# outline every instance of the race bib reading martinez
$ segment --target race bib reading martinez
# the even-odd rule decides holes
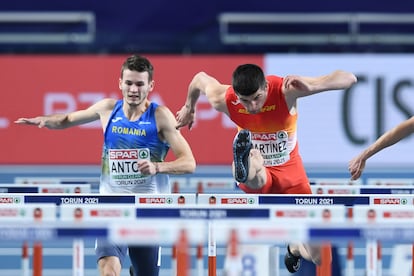
[[[252,138],[253,148],[259,150],[264,160],[264,166],[277,166],[286,163],[290,158],[290,153],[292,150],[292,143],[289,139],[287,131],[279,131],[275,133],[252,133]]]
[[[109,163],[109,174],[111,181],[111,183],[124,186],[127,185],[135,185],[144,183],[150,176],[145,176],[141,174],[138,168],[138,160],[150,160],[150,152],[148,148],[144,148],[142,149],[109,149],[108,153],[109,157],[108,159]]]

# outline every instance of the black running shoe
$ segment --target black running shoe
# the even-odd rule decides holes
[[[301,263],[301,257],[295,256],[290,252],[289,246],[287,246],[287,252],[285,255],[284,262],[287,269],[290,273],[294,273],[298,271],[300,269]]]
[[[246,130],[240,130],[237,134],[234,140],[233,145],[233,154],[235,169],[235,180],[238,182],[243,183],[247,181],[249,168],[249,154],[252,147],[251,136],[250,131]]]

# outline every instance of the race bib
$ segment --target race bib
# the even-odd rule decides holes
[[[284,131],[279,131],[275,133],[252,133],[252,138],[253,148],[259,150],[264,160],[264,166],[277,166],[286,163],[290,159],[291,145],[289,142],[288,132]]]
[[[138,166],[138,160],[150,160],[150,152],[148,148],[143,148],[141,149],[109,149],[108,153],[109,157],[108,159],[109,163],[109,174],[111,182],[116,185],[135,185],[144,183],[150,176],[145,176],[139,171]]]

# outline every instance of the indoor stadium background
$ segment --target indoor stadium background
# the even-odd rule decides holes
[[[340,68],[352,72],[358,77],[358,83],[348,92],[330,92],[299,100],[299,146],[310,179],[345,179],[349,177],[347,162],[387,130],[414,114],[414,77],[412,70],[414,63],[414,3],[399,0],[390,2],[354,1],[218,1],[214,0],[203,3],[195,1],[138,1],[104,2],[75,0],[66,2],[17,0],[1,2],[0,7],[0,63],[2,90],[0,105],[0,183],[13,183],[20,178],[54,178],[95,179],[99,178],[102,135],[99,125],[91,124],[69,130],[51,132],[47,130],[13,125],[16,118],[71,111],[85,107],[104,97],[120,97],[118,86],[119,70],[122,62],[128,56],[135,53],[147,56],[155,66],[155,89],[150,98],[169,107],[173,112],[178,111],[185,99],[188,84],[195,73],[205,71],[217,77],[220,81],[230,83],[232,70],[241,63],[256,63],[263,67],[267,74],[285,75],[292,74],[315,76]],[[175,178],[182,183],[184,192],[195,193],[199,180],[212,184],[208,192],[241,193],[231,180],[232,141],[237,129],[227,118],[211,109],[208,103],[201,101],[198,106],[198,120],[192,131],[183,128],[183,133],[190,143],[198,164],[195,174]],[[411,153],[413,138],[407,138],[396,146],[385,150],[370,160],[361,180],[362,185],[373,179],[414,180],[414,159]],[[70,275],[72,250],[70,242],[44,244],[44,263],[45,275]],[[0,246],[0,275],[20,275],[21,249],[19,244],[12,242]],[[85,266],[87,275],[97,275],[92,242],[85,244]],[[392,258],[396,245],[389,245],[384,250],[384,275],[392,275]],[[360,246],[356,251],[357,275],[363,275],[364,249]],[[164,248],[165,275],[169,275],[171,248]],[[402,259],[397,265],[409,265],[411,255],[398,254]],[[341,246],[337,251],[344,259],[347,251]],[[217,254],[223,257],[226,249],[221,248]],[[224,259],[219,258],[218,267]]]

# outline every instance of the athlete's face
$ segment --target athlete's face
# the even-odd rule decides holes
[[[119,87],[122,92],[123,98],[126,103],[132,105],[139,105],[144,102],[147,98],[149,93],[153,90],[154,85],[154,81],[149,81],[148,72],[142,72],[132,71],[127,69],[124,70],[122,79],[119,80]]]
[[[255,114],[259,113],[264,105],[267,98],[267,86],[265,89],[261,89],[257,90],[254,94],[247,96],[241,95],[237,95],[240,101],[240,102],[246,109],[250,114]]]

